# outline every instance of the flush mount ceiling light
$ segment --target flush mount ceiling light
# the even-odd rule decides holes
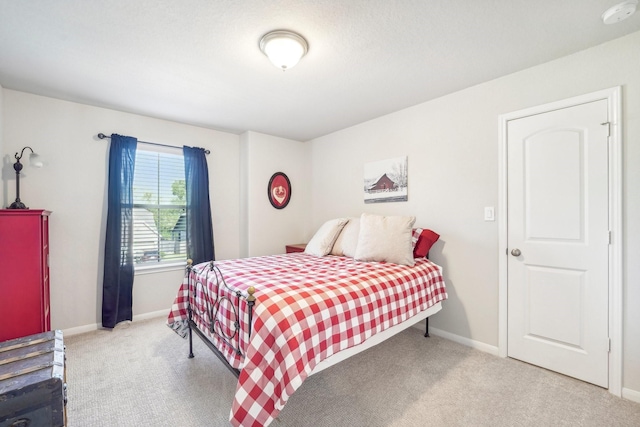
[[[629,17],[635,13],[637,5],[637,0],[629,0],[618,4],[606,10],[602,15],[602,19],[605,24],[612,24],[617,23]]]
[[[260,49],[269,59],[275,66],[285,71],[295,66],[299,61],[308,51],[308,42],[301,36],[293,32],[285,30],[277,30],[268,33],[263,36],[259,43]]]

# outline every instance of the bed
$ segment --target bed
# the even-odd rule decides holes
[[[231,424],[238,426],[268,425],[284,407],[288,399],[307,377],[376,344],[439,311],[447,296],[441,268],[424,257],[413,259],[412,266],[383,261],[363,261],[351,256],[326,254],[321,255],[305,252],[202,263],[194,266],[189,265],[168,319],[168,325],[180,335],[190,339],[195,332],[239,377],[230,417]],[[188,357],[193,357],[191,343]],[[337,243],[334,235],[331,246]]]

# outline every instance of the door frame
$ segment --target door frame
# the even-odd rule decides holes
[[[608,253],[609,271],[609,292],[608,311],[610,347],[608,373],[609,392],[619,397],[622,393],[623,305],[623,267],[622,176],[622,120],[621,87],[617,86],[587,94],[504,114],[499,116],[499,161],[498,218],[499,240],[498,248],[499,286],[499,337],[498,348],[500,357],[507,357],[508,325],[508,312],[507,237],[508,228],[507,205],[507,126],[509,121],[600,100],[607,100],[609,118],[610,134],[608,145],[609,188],[609,227],[611,235]]]

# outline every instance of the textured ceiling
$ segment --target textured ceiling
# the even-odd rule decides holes
[[[551,60],[640,30],[640,12],[617,25],[604,25],[599,16],[618,0],[242,0],[0,0],[0,85],[6,88],[238,133],[249,130],[304,141],[489,80]],[[273,66],[257,47],[262,34],[275,29],[289,29],[300,33],[309,41],[309,52],[296,67],[284,73]]]

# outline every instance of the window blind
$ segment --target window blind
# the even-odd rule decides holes
[[[133,187],[133,253],[136,266],[145,266],[182,261],[186,260],[186,194],[184,164],[184,158],[181,152],[172,152],[154,147],[143,147],[139,145],[136,154]]]

